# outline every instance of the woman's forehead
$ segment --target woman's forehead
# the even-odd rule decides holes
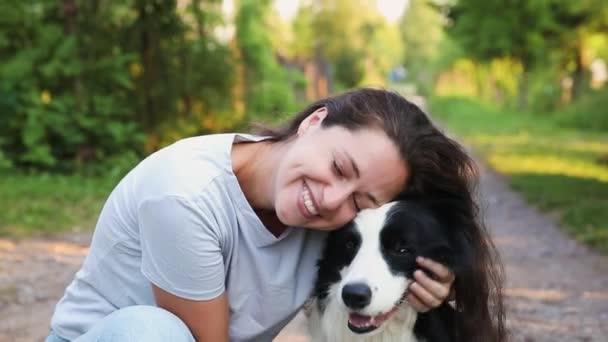
[[[356,131],[352,133],[351,140],[343,144],[342,148],[351,155],[355,163],[375,169],[382,165],[376,163],[383,162],[393,164],[404,164],[398,148],[394,142],[381,130],[377,129],[369,129],[367,130]]]
[[[398,149],[385,134],[383,139],[377,136],[364,139],[357,140],[355,144],[350,145],[345,149],[358,169],[360,177],[361,189],[371,193],[382,203],[390,200],[399,193],[405,185],[408,175],[406,164],[402,158]]]

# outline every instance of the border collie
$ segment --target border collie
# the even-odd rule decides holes
[[[362,341],[371,342],[459,341],[456,320],[456,311],[447,303],[426,313],[419,313],[407,304],[404,298],[413,279],[413,273],[418,267],[415,260],[417,256],[424,256],[445,264],[458,275],[463,269],[471,268],[469,244],[454,231],[430,206],[412,201],[398,201],[389,203],[377,209],[363,210],[350,224],[329,234],[322,256],[318,264],[318,272],[312,302],[308,312],[309,328],[313,341],[322,342]]]

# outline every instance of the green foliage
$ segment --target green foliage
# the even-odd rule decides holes
[[[608,108],[608,90],[605,89],[597,92],[587,94],[578,100],[558,112],[556,116],[558,123],[565,126],[592,131],[599,131],[608,132],[608,116],[605,109]]]
[[[409,4],[404,15],[400,18],[399,29],[404,45],[404,64],[408,72],[408,78],[416,82],[419,86],[420,92],[425,95],[429,93],[436,75],[442,69],[456,59],[461,53],[455,50],[457,49],[445,36],[443,25],[443,18],[442,14],[435,10],[427,0],[410,0]],[[424,34],[420,33],[424,30]]]
[[[211,112],[223,109],[230,105],[230,92],[234,82],[234,67],[231,53],[228,45],[219,41],[211,32],[222,23],[221,10],[221,1],[216,0],[204,1],[192,1],[180,12],[176,7],[176,1],[145,1],[141,0],[136,2],[134,9],[138,15],[136,19],[127,31],[128,48],[141,56],[134,68],[142,71],[134,78],[137,86],[135,91],[136,109],[140,121],[148,131],[156,131],[159,126],[180,119],[188,119],[193,123],[200,122],[203,117]],[[203,128],[199,125],[197,132],[202,132]]]
[[[565,228],[576,238],[603,251],[608,253],[608,213],[605,209],[608,205],[608,164],[604,161],[608,153],[608,133],[604,132],[591,132],[586,129],[563,127],[560,122],[550,115],[533,115],[516,111],[506,111],[468,99],[460,98],[435,98],[430,101],[430,109],[434,116],[453,130],[479,153],[492,168],[505,175],[513,188],[523,194],[526,199],[543,210],[550,212],[561,218]],[[594,108],[597,113],[602,112],[601,108]]]
[[[401,63],[403,43],[400,38],[396,27],[388,23],[375,7],[373,2],[365,0],[337,0],[333,1],[303,1],[293,24],[294,36],[291,53],[302,59],[314,60],[320,65],[329,65],[331,80],[334,89],[346,89],[363,85],[383,85],[390,69]]]
[[[365,16],[366,10],[362,10],[363,4],[359,1],[336,0],[338,1],[322,1],[311,4],[310,10],[313,14],[309,24],[313,29],[313,50],[311,54],[333,65],[335,80],[339,87],[347,88],[355,86],[363,80],[365,57],[363,50],[362,37],[361,33],[365,22]]]
[[[293,109],[295,102],[293,95],[294,80],[290,76],[278,63],[273,52],[271,38],[269,32],[269,23],[267,22],[271,3],[267,0],[262,1],[256,0],[240,0],[235,22],[237,27],[236,38],[238,47],[245,70],[244,80],[245,86],[246,112],[250,115],[267,118],[277,113]]]
[[[584,90],[587,76],[585,69],[585,55],[589,54],[585,45],[585,38],[597,32],[605,32],[608,5],[604,2],[595,0],[570,1],[566,0],[515,1],[489,0],[461,0],[447,7],[450,21],[448,32],[463,48],[469,57],[479,62],[486,63],[498,58],[508,58],[519,62],[522,68],[519,78],[519,99],[520,109],[524,109],[529,102],[536,102],[534,108],[550,109],[558,100],[561,94],[556,90],[564,73],[570,74],[572,81],[571,95],[575,100]],[[541,82],[551,83],[550,87],[542,85]],[[488,15],[488,13],[500,13],[500,15]]]
[[[80,154],[99,139],[108,139],[110,143],[100,147],[95,153],[115,152],[116,143],[130,144],[138,142],[134,123],[121,123],[128,119],[126,91],[132,86],[125,66],[134,56],[108,51],[94,55],[95,43],[87,41],[85,21],[65,7],[78,4],[65,1],[60,5],[53,1],[15,2],[5,13],[7,18],[14,19],[0,22],[0,31],[5,38],[0,55],[3,61],[0,65],[0,83],[2,122],[0,129],[3,153],[14,165],[61,169],[65,166],[58,162],[66,158],[76,159],[85,156]],[[96,64],[85,62],[84,54],[92,54]],[[99,129],[109,124],[115,130],[107,131]],[[90,154],[86,158],[96,157]]]
[[[37,0],[28,2],[8,1],[0,3],[0,83],[0,168],[17,167],[69,171],[79,169],[89,162],[143,153],[146,134],[164,134],[156,130],[179,120],[194,127],[193,133],[214,131],[214,127],[203,127],[203,120],[214,113],[227,111],[232,105],[231,93],[234,82],[232,53],[227,43],[222,43],[211,32],[221,24],[221,0],[193,1],[178,9],[176,1],[129,0],[119,3],[94,0]],[[148,140],[144,152],[149,152],[159,147]]]
[[[352,50],[342,52],[335,56],[334,63],[335,61],[334,71],[334,75],[340,86],[346,89],[357,86],[364,78],[365,74],[365,67],[364,63],[365,59],[364,51],[354,49]]]
[[[462,45],[467,54],[477,61],[488,62],[495,58],[513,58],[519,61],[523,67],[519,83],[519,102],[522,109],[527,105],[529,72],[545,54],[548,47],[544,35],[555,23],[549,8],[550,4],[548,0],[538,1],[513,1],[505,2],[501,0],[462,0],[450,9],[449,16],[453,24],[447,32]],[[487,15],[490,13],[500,13],[500,15]]]
[[[548,1],[510,1],[506,2],[501,0],[460,0],[450,9],[449,16],[452,23],[448,33],[461,43],[469,54],[479,60],[488,61],[494,58],[510,56],[519,59],[524,65],[529,66],[541,56],[544,50],[543,32],[553,24],[548,7]],[[500,15],[488,15],[491,13],[500,13]]]

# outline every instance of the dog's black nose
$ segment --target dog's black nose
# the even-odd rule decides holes
[[[371,289],[366,284],[362,283],[352,283],[344,286],[342,292],[342,297],[344,302],[349,308],[354,309],[362,309],[370,303],[372,295]]]

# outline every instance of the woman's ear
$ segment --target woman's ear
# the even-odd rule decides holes
[[[321,107],[306,117],[300,124],[298,128],[297,134],[300,135],[304,134],[310,130],[310,129],[314,129],[319,127],[327,115],[327,111],[326,107]]]

